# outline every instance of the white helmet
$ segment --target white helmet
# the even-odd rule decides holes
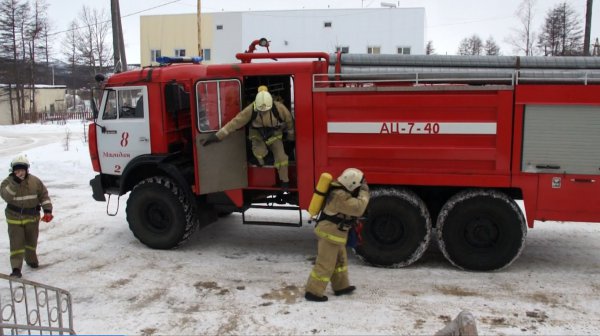
[[[360,186],[364,175],[362,171],[358,169],[354,168],[346,168],[343,172],[337,179],[338,182],[344,186],[347,190],[351,192]]]
[[[10,165],[11,167],[12,172],[13,171],[17,169],[29,169],[30,165],[30,163],[26,155],[27,154],[19,154],[12,160]]]
[[[254,104],[255,109],[259,111],[267,111],[271,109],[273,104],[273,99],[271,95],[268,91],[260,91],[256,96],[256,98]]]

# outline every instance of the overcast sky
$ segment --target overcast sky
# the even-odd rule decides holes
[[[460,40],[477,33],[484,41],[491,35],[501,47],[502,54],[508,55],[513,54],[512,48],[505,41],[512,33],[513,27],[517,27],[518,22],[515,13],[522,0],[403,0],[399,1],[357,0],[202,0],[202,12],[265,10],[318,9],[331,8],[380,8],[382,2],[394,4],[400,7],[426,7],[426,40],[431,40],[437,54],[456,54]],[[197,0],[121,0],[120,5],[128,63],[140,63],[139,30],[139,15],[150,15],[195,13],[197,4]],[[107,14],[110,14],[110,0],[85,1],[81,0],[46,0],[50,6],[49,15],[56,32],[65,31],[68,27],[69,23],[77,17],[84,4],[91,7],[106,8]],[[538,0],[534,26],[535,30],[539,31],[548,10],[565,0]],[[600,0],[595,0],[593,9],[592,42],[600,35]],[[583,30],[586,0],[566,0],[580,15]],[[56,40],[64,39],[64,34],[56,34]],[[60,54],[60,47],[56,46],[56,52]]]

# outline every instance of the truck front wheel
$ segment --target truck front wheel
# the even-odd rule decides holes
[[[446,258],[454,265],[462,269],[478,271],[489,271],[502,269],[510,265],[520,254],[523,249],[527,231],[526,221],[516,202],[503,193],[493,190],[467,190],[458,193],[448,200],[441,210],[436,225],[438,242],[441,250]]]
[[[372,191],[370,201],[366,213],[366,220],[363,224],[361,234],[362,242],[354,249],[358,256],[369,264],[386,267],[405,267],[415,262],[423,255],[429,244],[431,228],[431,220],[426,206],[419,196],[409,190],[391,189],[378,189]]]
[[[170,178],[157,176],[145,179],[134,187],[128,200],[126,212],[129,226],[135,237],[149,247],[157,249],[171,249],[185,242],[198,226],[198,221],[192,204],[181,188]]]

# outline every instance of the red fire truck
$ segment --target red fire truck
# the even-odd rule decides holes
[[[528,227],[532,228],[535,220],[600,222],[600,58],[582,57],[438,56],[331,54],[321,52],[253,53],[255,45],[268,46],[267,39],[254,41],[248,51],[236,55],[240,63],[228,64],[175,63],[172,59],[168,63],[117,74],[103,81],[97,120],[89,127],[90,151],[94,170],[100,173],[90,182],[95,200],[106,201],[105,194],[119,196],[130,192],[125,213],[131,230],[141,242],[152,248],[167,249],[181,245],[195,229],[217,220],[218,216],[260,207],[299,211],[299,221],[290,225],[302,225],[302,209],[307,209],[320,173],[328,172],[335,176],[348,166],[362,169],[371,187],[371,198],[361,231],[362,241],[354,250],[366,263],[388,267],[408,266],[420,258],[433,238],[437,240],[445,257],[457,268],[472,270],[498,270],[511,264],[523,250]],[[290,157],[290,192],[280,191],[274,166],[258,166],[253,160],[245,129],[238,130],[217,144],[205,147],[201,143],[252,102],[261,84],[288,106],[295,118],[296,141],[286,141],[285,148]],[[253,221],[241,216],[245,224],[287,224]],[[516,201],[522,201],[526,215]]]

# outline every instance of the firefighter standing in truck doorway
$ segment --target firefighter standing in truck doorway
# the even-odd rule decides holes
[[[252,144],[252,151],[260,166],[265,164],[264,159],[267,155],[269,150],[273,153],[274,159],[274,165],[277,169],[281,188],[287,191],[289,186],[288,165],[288,157],[284,150],[283,141],[283,133],[287,131],[287,140],[294,140],[294,124],[292,116],[289,110],[280,102],[274,101],[266,86],[260,86],[254,102],[246,107],[234,118],[225,125],[217,132],[212,134],[204,141],[203,145],[206,146],[212,143],[219,142],[232,132],[250,123],[249,134],[249,138]]]
[[[11,161],[10,174],[0,185],[0,194],[7,204],[5,214],[8,226],[8,232],[10,243],[10,261],[12,269],[10,276],[21,278],[21,271],[23,260],[32,268],[38,268],[39,264],[36,252],[39,230],[39,221],[49,222],[53,219],[52,210],[52,204],[45,186],[37,176],[29,174],[29,161],[26,155],[22,154],[17,156]],[[45,214],[40,219],[40,210]]]
[[[309,276],[306,286],[305,298],[310,301],[322,302],[329,300],[324,294],[329,281],[336,296],[352,293],[357,288],[350,285],[348,276],[346,244],[348,239],[348,233],[358,218],[363,215],[369,201],[369,188],[364,177],[363,172],[355,168],[348,168],[331,184],[325,205],[317,221],[314,231],[318,239],[318,254],[313,268]]]

